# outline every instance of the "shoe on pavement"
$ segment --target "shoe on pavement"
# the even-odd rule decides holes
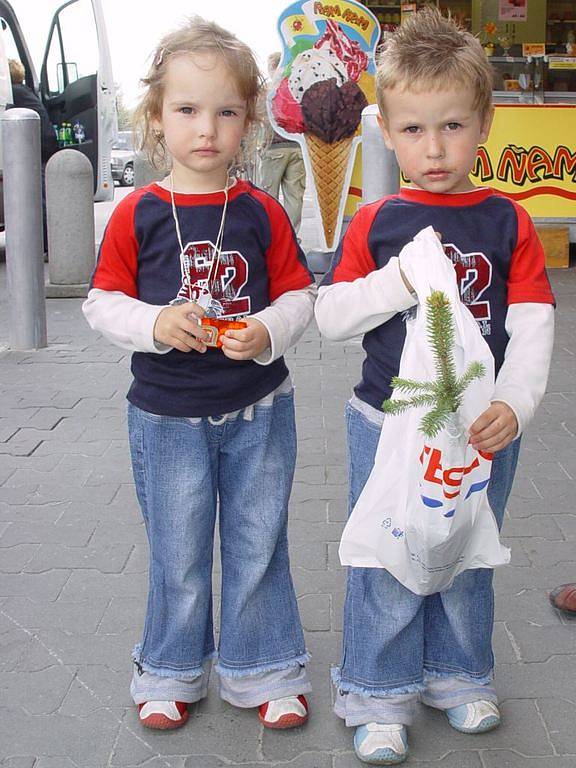
[[[499,726],[501,721],[498,707],[493,701],[478,700],[477,701],[446,709],[445,711],[450,725],[455,729],[461,732],[471,734],[484,733],[492,730]]]
[[[564,584],[557,587],[549,593],[549,597],[550,601],[554,607],[564,612],[572,614],[576,613],[576,583],[570,583],[568,584]]]
[[[403,724],[385,724],[372,722],[357,727],[355,732],[354,741],[355,753],[359,760],[366,763],[376,765],[394,765],[404,762],[408,755],[407,731]]]
[[[259,719],[264,727],[272,729],[286,729],[293,728],[304,725],[308,718],[308,704],[306,698],[302,695],[297,696],[291,696],[269,701],[259,706]]]
[[[184,725],[188,719],[189,715],[186,702],[164,701],[150,701],[138,705],[139,716],[139,720],[142,725],[148,728],[162,730],[176,729]]]

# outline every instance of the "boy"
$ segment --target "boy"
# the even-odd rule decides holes
[[[381,54],[377,75],[379,122],[387,147],[395,151],[401,171],[412,181],[397,194],[361,208],[353,219],[319,291],[315,312],[320,330],[332,339],[345,339],[363,333],[366,356],[361,378],[347,407],[351,511],[372,469],[383,417],[380,404],[391,395],[390,379],[398,373],[405,332],[402,313],[417,303],[402,267],[401,249],[424,227],[433,225],[455,267],[463,301],[468,305],[494,355],[497,377],[491,405],[470,428],[470,442],[479,449],[495,453],[488,498],[500,526],[512,483],[519,449],[519,438],[545,391],[553,338],[553,298],[545,272],[543,252],[530,218],[519,205],[487,188],[475,188],[469,178],[478,145],[487,139],[493,115],[491,67],[477,39],[431,8],[409,18],[386,44]],[[470,569],[459,576],[450,590],[426,597],[414,595],[383,569],[349,568],[345,607],[342,664],[334,673],[338,691],[334,712],[356,729],[354,741],[357,757],[368,764],[403,763],[408,753],[406,726],[410,725],[416,700],[445,711],[451,726],[464,733],[481,733],[496,727],[501,721],[492,680],[493,660],[491,641],[493,618],[492,570]]]

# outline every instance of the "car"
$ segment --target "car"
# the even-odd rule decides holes
[[[111,168],[112,178],[120,183],[120,186],[132,186],[134,183],[134,152],[132,135],[131,131],[119,131],[117,139],[112,146],[111,157]]]
[[[44,104],[55,131],[68,129],[68,136],[59,141],[60,146],[80,151],[91,161],[94,175],[94,201],[113,200],[114,184],[109,170],[111,146],[117,133],[117,118],[115,89],[103,11],[102,0],[68,0],[57,7],[59,0],[43,0],[43,10],[56,9],[50,25],[39,78],[16,12],[8,0],[0,0],[0,118],[12,101],[12,92],[8,64],[8,58],[18,59],[25,69],[25,83]],[[0,230],[4,230],[2,153],[0,150]],[[79,38],[74,32],[82,28],[82,34]],[[79,130],[70,134],[77,124]]]

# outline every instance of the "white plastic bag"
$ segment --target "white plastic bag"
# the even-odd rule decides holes
[[[440,290],[449,298],[453,315],[455,344],[454,355],[457,376],[462,376],[472,361],[482,362],[485,368],[484,375],[470,384],[463,395],[462,404],[450,425],[433,438],[426,438],[418,428],[426,408],[413,408],[399,415],[387,415],[384,420],[373,469],[344,530],[339,551],[341,564],[359,567],[381,567],[387,570],[406,587],[417,594],[426,595],[447,589],[459,573],[470,568],[490,568],[509,562],[510,551],[500,544],[497,524],[486,497],[491,468],[491,455],[480,453],[468,444],[468,427],[489,406],[494,384],[494,364],[493,357],[470,311],[461,303],[454,269],[432,228],[428,227],[420,232],[403,250],[400,258],[403,270],[418,296],[418,309],[406,321],[406,339],[401,358],[399,378],[430,382],[436,378],[434,356],[428,338],[426,322],[426,299],[433,290]]]

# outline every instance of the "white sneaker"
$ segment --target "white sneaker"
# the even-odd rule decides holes
[[[394,765],[404,762],[408,755],[407,733],[404,724],[385,724],[372,722],[356,727],[354,739],[355,755],[363,762],[376,765]]]
[[[500,715],[498,707],[494,702],[485,700],[478,700],[473,702],[450,708],[445,711],[450,725],[455,729],[461,732],[471,734],[484,733],[494,729],[500,725]]]
[[[308,716],[308,706],[306,698],[302,695],[297,696],[289,696],[267,702],[259,706],[259,720],[265,727],[275,729],[285,729],[298,727],[306,723]]]
[[[189,716],[187,704],[183,702],[169,701],[150,701],[138,705],[139,717],[140,723],[146,727],[154,729],[165,730],[178,728],[185,724]]]

